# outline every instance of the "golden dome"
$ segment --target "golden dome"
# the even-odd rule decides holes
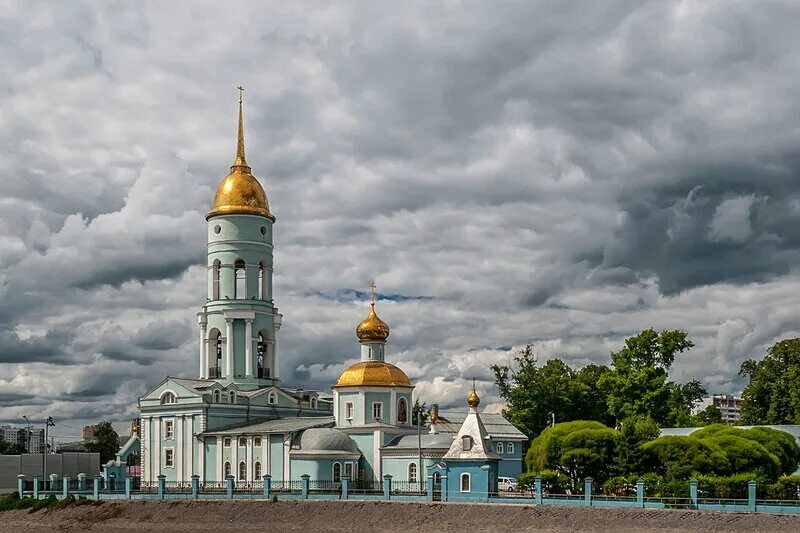
[[[374,386],[383,387],[413,387],[405,373],[398,367],[382,361],[363,361],[354,364],[345,370],[340,376],[334,387]]]
[[[249,214],[267,217],[274,221],[275,217],[270,213],[267,197],[261,185],[253,175],[245,159],[242,105],[242,100],[240,96],[239,105],[239,121],[236,160],[230,168],[230,172],[222,181],[217,189],[211,211],[207,214],[206,219],[219,215],[228,214]]]
[[[381,341],[385,342],[389,336],[390,330],[387,324],[378,317],[375,311],[375,305],[372,301],[370,311],[367,317],[357,326],[356,331],[357,336],[361,342],[376,341]]]
[[[467,402],[470,407],[476,407],[480,404],[480,399],[474,387],[473,387],[472,391],[468,397]]]

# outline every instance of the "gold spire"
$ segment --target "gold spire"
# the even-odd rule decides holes
[[[243,87],[239,85],[239,103],[237,149],[235,162],[230,168],[230,172],[222,181],[217,189],[211,211],[207,214],[206,219],[219,215],[230,214],[245,214],[263,216],[274,221],[275,217],[271,214],[266,194],[257,179],[253,176],[245,158],[243,115]]]
[[[374,341],[380,341],[385,342],[389,335],[390,331],[388,325],[379,318],[375,311],[375,293],[376,285],[374,280],[370,283],[371,293],[371,308],[368,315],[356,328],[356,334],[361,342]]]
[[[476,391],[475,386],[475,378],[473,378],[473,385],[472,390],[470,394],[467,399],[468,406],[472,408],[476,408],[480,403],[480,399]]]

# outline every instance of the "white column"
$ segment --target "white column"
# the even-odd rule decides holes
[[[335,422],[335,426],[339,426],[339,403],[338,392],[335,388],[333,391],[333,411]]]
[[[234,369],[233,360],[234,356],[233,345],[233,319],[226,318],[226,377],[232,380],[234,373]]]
[[[194,466],[194,459],[193,455],[194,447],[193,424],[193,415],[186,415],[185,442],[181,444],[187,449],[185,453],[186,459],[185,476],[187,480],[190,480],[192,475],[196,473]]]
[[[289,436],[284,436],[283,445],[283,467],[284,473],[283,478],[285,482],[291,481],[290,458],[289,454],[291,442],[291,435],[287,435]]]
[[[184,420],[183,415],[176,415],[175,432],[175,455],[174,459],[176,468],[176,481],[180,482],[184,481],[183,474],[183,428]]]
[[[388,406],[389,422],[390,424],[395,425],[397,424],[397,409],[396,411],[397,402],[396,389],[392,388],[390,394],[390,405]],[[385,419],[387,413],[385,411],[383,414]]]
[[[150,438],[149,425],[150,417],[142,417],[140,424],[141,439],[140,443],[142,452],[142,458],[141,462],[142,468],[141,477],[142,481],[149,482],[149,478],[150,470],[149,466],[150,462],[150,447],[148,439]]]
[[[253,436],[247,436],[247,451],[246,455],[247,469],[247,481],[255,481],[253,469],[255,461],[254,458],[253,440]],[[263,441],[262,444],[263,447]]]
[[[199,375],[202,380],[208,378],[208,368],[209,368],[207,355],[208,349],[206,338],[206,324],[201,322],[200,327],[200,373]]]
[[[160,437],[161,419],[158,417],[153,417],[151,421],[153,432],[153,444],[151,448],[153,452],[152,454],[153,460],[153,467],[152,478],[153,480],[157,479],[157,476],[161,474],[161,435]]]
[[[262,476],[265,474],[271,474],[271,471],[269,463],[269,447],[270,445],[269,434],[261,436],[262,442],[261,452]]]
[[[200,476],[200,481],[206,482],[207,478],[205,470],[205,450],[204,441],[198,438],[197,441],[198,465],[198,473]]]
[[[380,430],[376,430],[374,433],[373,452],[373,461],[375,477],[377,481],[382,481],[382,462],[380,454],[380,449],[382,442],[383,432]]]
[[[276,380],[280,378],[279,357],[279,333],[282,321],[282,315],[276,314],[274,317],[274,325],[275,323],[274,332],[274,345],[272,357],[272,368],[273,376]]]
[[[232,437],[232,441],[231,443],[232,447],[231,458],[231,465],[232,475],[235,477],[236,481],[240,481],[239,476],[239,471],[238,466],[239,460],[238,455],[239,441],[238,443],[239,436],[237,435]]]
[[[253,346],[252,323],[252,319],[245,319],[245,347],[246,369],[245,373],[248,378],[253,376]]]
[[[217,454],[216,469],[216,478],[214,481],[220,482],[225,481],[223,477],[224,476],[223,459],[223,437],[217,434],[216,439],[216,450]]]

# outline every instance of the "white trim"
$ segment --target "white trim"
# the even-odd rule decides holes
[[[217,453],[215,481],[219,482],[224,480],[223,463],[223,450],[222,437],[218,436],[216,438],[216,449]]]
[[[164,469],[176,469],[176,456],[174,447],[163,447],[161,455],[163,465],[162,465]],[[167,465],[167,452],[171,452],[172,456],[172,465],[170,466]]]
[[[371,406],[372,408],[371,413],[372,413],[371,417],[370,422],[377,421],[383,422],[384,419],[383,402],[371,402]],[[376,412],[376,406],[379,406],[378,413],[381,416],[375,416]]]
[[[154,480],[161,474],[161,438],[160,434],[161,426],[161,419],[158,417],[154,417],[150,420],[153,425],[153,445],[151,449],[153,450],[152,457],[153,464],[154,466],[151,479]]]
[[[338,461],[334,461],[331,466],[332,470],[331,472],[332,474],[332,479],[331,477],[332,482],[340,482],[343,471],[342,467],[342,463]],[[335,468],[337,466],[339,466],[339,478],[338,480],[336,479]]]
[[[409,403],[405,397],[402,396],[397,399],[395,403],[396,407],[396,414],[395,418],[397,424],[409,425],[410,421],[409,410]],[[399,421],[400,406],[400,402],[405,403],[405,413],[406,417],[404,421]]]
[[[204,441],[198,438],[197,441],[198,472],[200,476],[200,481],[205,483],[207,479],[205,468],[205,445]]]
[[[236,466],[237,470],[234,474],[238,477],[239,452],[239,441],[238,443],[239,436],[234,436],[236,437],[232,437],[231,448],[231,453],[230,458],[232,466]]]
[[[185,420],[186,424],[184,441],[186,446],[186,470],[189,476],[190,476],[196,473],[194,466],[194,448],[193,443],[194,439],[193,434],[193,415],[185,415]]]
[[[270,454],[271,446],[271,442],[270,435],[261,435],[262,443],[261,449],[262,451],[262,475],[265,473],[271,473]]]
[[[382,481],[382,463],[380,453],[380,449],[382,445],[382,441],[383,433],[381,430],[375,430],[373,435],[373,468],[375,475],[376,481]]]
[[[497,442],[495,447],[495,451],[498,455],[503,454],[505,454],[505,450],[503,442]]]
[[[159,403],[161,405],[173,405],[177,404],[177,400],[178,396],[177,394],[174,390],[170,389],[165,389],[160,393],[158,397]],[[162,400],[164,396],[169,393],[170,393],[172,394],[175,400],[175,402],[167,403],[161,403]]]
[[[509,454],[513,454],[514,452],[514,443],[512,442],[507,442],[506,445],[506,453]]]
[[[460,492],[465,493],[471,493],[471,474],[469,473],[463,473],[460,475],[459,482],[459,488]],[[468,482],[468,486],[467,490],[463,490],[463,480],[466,475]]]
[[[420,470],[418,466],[416,461],[411,461],[407,464],[406,475],[408,482],[419,482],[420,474]],[[411,478],[411,466],[414,465],[415,469],[415,478],[413,481]]]
[[[253,450],[253,436],[246,436],[247,441],[246,442],[247,445],[246,450],[246,460],[248,465],[247,472],[247,480],[251,481],[255,480],[255,477],[251,467],[253,466],[255,462],[253,459],[254,455]]]
[[[245,319],[245,375],[249,378],[253,376],[253,350],[252,319]]]
[[[223,481],[226,480],[229,475],[233,475],[233,471],[232,469],[233,465],[230,460],[224,462],[221,475],[223,479]],[[225,465],[229,465],[229,472],[225,473]]]
[[[178,415],[176,418],[176,423],[174,427],[176,447],[175,455],[176,473],[176,481],[184,481],[183,472],[183,448],[184,444],[183,437],[183,415]]]
[[[175,417],[170,417],[166,418],[161,418],[163,430],[163,440],[167,441],[171,441],[175,440],[176,425],[175,424]],[[171,424],[172,431],[170,436],[167,430],[167,425]]]
[[[233,348],[234,345],[233,340],[233,318],[229,318],[226,314],[225,321],[226,319],[226,337],[225,341],[226,345],[226,363],[225,367],[226,369],[225,378],[233,379],[234,375],[234,368],[233,361],[234,357]]]
[[[286,481],[291,481],[290,473],[291,474],[290,462],[290,458],[289,454],[291,442],[291,434],[283,436],[283,471],[284,475],[283,480]]]
[[[236,481],[247,481],[248,475],[247,460],[239,460],[237,464]],[[244,467],[244,475],[242,479],[242,467]]]
[[[346,420],[350,420],[351,421],[353,420],[354,412],[354,402],[350,401],[346,401],[345,404],[344,415]],[[348,417],[348,407],[350,412]]]

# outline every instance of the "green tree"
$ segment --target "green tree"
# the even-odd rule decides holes
[[[590,421],[572,421],[558,424],[545,430],[533,440],[526,455],[526,464],[530,472],[541,472],[549,470],[557,471],[568,477],[572,490],[579,490],[585,477],[591,476],[600,484],[608,478],[616,450],[618,435],[616,431],[598,422]]]
[[[2,440],[0,440],[0,455],[16,455],[26,453],[25,446],[14,443],[10,443]]]
[[[693,433],[692,437],[704,440],[725,436],[731,436],[752,441],[762,446],[778,460],[780,474],[791,474],[796,471],[800,457],[800,447],[793,436],[787,432],[765,427],[756,427],[748,429],[744,429],[724,424],[713,424]],[[741,467],[733,466],[733,474],[744,472]],[[766,464],[765,469],[770,470],[771,466]]]
[[[800,338],[781,340],[771,347],[766,355],[761,361],[749,360],[742,363],[739,374],[748,376],[749,381],[743,392],[743,403],[741,413],[743,422],[750,424],[800,424],[800,389],[797,385],[800,381]]]
[[[418,419],[421,417],[419,424],[424,426],[428,420],[430,411],[425,402],[420,404],[419,399],[416,399],[412,409],[411,421],[413,426],[418,426]]]
[[[628,476],[632,474],[642,475],[646,473],[645,462],[645,454],[642,449],[642,445],[657,438],[661,432],[658,426],[650,417],[642,416],[627,419],[621,422],[618,429],[619,435],[617,450],[614,460],[614,472],[620,476]]]
[[[94,426],[94,436],[92,440],[86,444],[87,451],[92,452],[99,453],[101,464],[103,464],[110,460],[115,458],[116,454],[119,449],[119,438],[110,421],[102,421]]]
[[[729,433],[720,433],[720,434],[703,439],[702,442],[710,445],[719,447],[727,457],[730,469],[726,472],[714,471],[718,475],[727,475],[745,473],[754,473],[760,479],[774,482],[780,474],[781,467],[779,459],[758,442]]]
[[[706,393],[696,381],[682,386],[667,381],[668,373],[677,355],[689,349],[694,345],[683,331],[676,330],[657,332],[651,328],[627,339],[623,348],[611,354],[612,364],[612,372],[604,374],[597,385],[606,392],[609,414],[619,420],[640,416],[649,416],[659,424],[664,425],[680,420],[681,413],[691,409],[693,399]]]
[[[642,449],[646,457],[645,465],[648,470],[664,476],[667,480],[684,480],[695,474],[727,474],[730,470],[730,463],[724,451],[718,446],[690,436],[670,436],[660,437],[643,445]]]
[[[716,406],[710,405],[696,415],[695,416],[695,420],[697,425],[705,426],[713,424],[718,424],[723,422],[722,411]]]

